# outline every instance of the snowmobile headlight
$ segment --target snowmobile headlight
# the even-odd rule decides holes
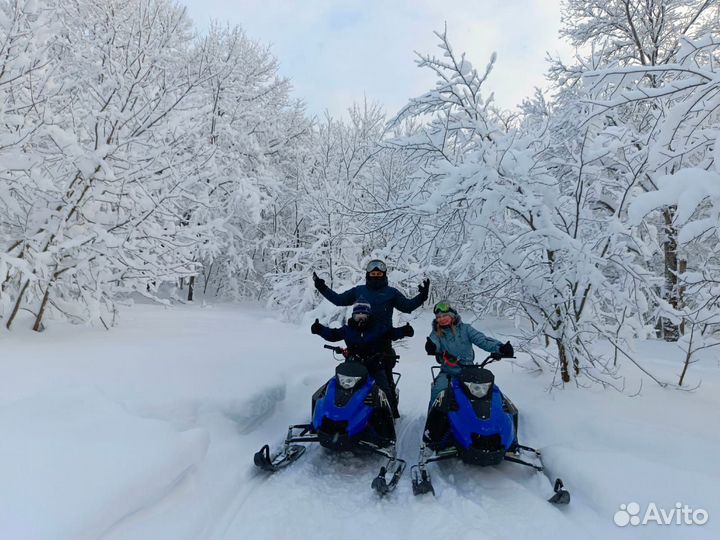
[[[338,374],[336,376],[341,387],[347,390],[352,389],[363,377],[357,376],[350,376]]]
[[[480,383],[464,382],[465,385],[473,396],[480,398],[484,397],[488,392],[492,384],[492,382]]]

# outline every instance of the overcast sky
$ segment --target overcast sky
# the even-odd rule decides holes
[[[481,71],[495,50],[499,58],[487,86],[500,106],[511,108],[532,93],[534,86],[544,86],[546,50],[568,58],[572,49],[559,39],[560,13],[559,0],[204,0],[178,0],[188,7],[189,14],[199,29],[206,30],[211,19],[240,25],[251,38],[270,44],[280,63],[280,73],[292,80],[296,97],[304,99],[309,113],[320,114],[326,109],[334,115],[342,115],[352,102],[367,98],[381,103],[390,115],[399,110],[408,99],[429,90],[435,81],[427,68],[421,70],[415,65],[416,52],[439,54],[434,30],[442,31],[446,22],[450,40],[456,53],[465,51],[469,60]]]

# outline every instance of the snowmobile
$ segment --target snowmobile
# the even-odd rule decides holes
[[[434,491],[427,467],[428,463],[449,459],[459,459],[466,463],[481,466],[496,465],[505,460],[528,467],[545,474],[540,451],[518,443],[518,410],[508,397],[504,396],[494,381],[494,374],[484,366],[501,359],[499,354],[493,353],[481,363],[462,367],[458,375],[450,375],[448,388],[438,396],[429,411],[420,451],[419,463],[411,467],[413,494],[418,495]],[[548,501],[555,504],[569,504],[570,496],[561,479],[556,478],[553,485],[554,493]],[[432,366],[433,380],[437,377],[435,370],[441,370],[440,366]],[[523,459],[526,453],[537,462],[532,463]]]
[[[305,443],[318,443],[322,446],[333,451],[364,450],[388,458],[387,462],[372,482],[371,486],[381,497],[396,488],[406,465],[406,461],[397,457],[395,425],[390,403],[359,358],[348,355],[347,349],[325,345],[326,349],[342,354],[344,361],[337,366],[333,377],[312,395],[311,420],[309,424],[290,425],[282,450],[271,458],[269,445],[264,445],[254,456],[254,465],[268,472],[274,472],[293,463],[302,456],[306,449]],[[393,373],[395,388],[400,378],[400,373]]]

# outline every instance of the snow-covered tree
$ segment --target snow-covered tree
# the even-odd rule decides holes
[[[13,317],[19,307],[13,307],[13,297],[19,293],[19,284],[33,278],[33,268],[25,259],[25,239],[28,226],[33,227],[35,217],[31,214],[32,202],[38,195],[38,189],[46,185],[41,167],[43,158],[37,144],[48,124],[48,102],[59,93],[59,86],[49,83],[59,67],[56,58],[61,48],[58,42],[57,5],[50,2],[43,3],[19,0],[0,4],[0,114],[2,118],[0,134],[0,317]]]
[[[271,300],[295,312],[309,308],[316,301],[309,280],[310,273],[314,270],[324,275],[331,286],[335,287],[348,285],[364,277],[362,266],[374,247],[356,212],[365,205],[373,206],[375,183],[381,179],[374,174],[377,156],[384,151],[380,145],[384,130],[385,118],[379,106],[366,103],[349,108],[349,121],[336,119],[327,114],[313,129],[309,152],[310,160],[304,163],[302,175],[294,192],[293,211],[302,217],[297,220],[294,241],[278,248],[276,258],[284,263],[276,267],[268,276],[272,287]]]
[[[185,108],[189,97],[206,75],[191,69],[187,60],[192,37],[184,9],[164,0],[131,0],[109,3],[86,0],[62,2],[54,13],[59,37],[53,49],[54,67],[43,84],[58,90],[44,102],[43,126],[30,143],[38,159],[32,168],[11,177],[33,191],[33,198],[24,198],[19,191],[10,191],[10,199],[25,219],[23,229],[7,239],[25,265],[9,273],[5,290],[14,305],[6,323],[9,329],[20,308],[29,309],[35,316],[34,329],[39,330],[48,308],[77,320],[99,320],[112,306],[116,293],[133,291],[146,294],[161,283],[195,271],[190,255],[203,232],[182,226],[182,209],[199,196],[194,183],[204,156],[187,152],[195,126],[192,111]]]
[[[569,0],[565,5],[563,35],[580,50],[577,65],[565,66],[558,62],[551,71],[560,86],[577,84],[584,75],[590,74],[593,80],[585,79],[585,90],[602,103],[600,111],[608,136],[623,142],[618,147],[617,164],[614,169],[621,183],[633,186],[628,195],[631,199],[636,190],[651,191],[655,189],[656,178],[670,172],[680,162],[655,158],[662,143],[658,141],[659,127],[667,113],[667,101],[635,99],[625,92],[627,84],[642,79],[640,92],[665,87],[666,66],[677,63],[683,42],[716,30],[720,14],[720,6],[716,1],[698,0],[614,0],[607,2],[592,0]],[[667,340],[676,340],[681,332],[677,319],[671,312],[683,304],[682,293],[679,277],[686,262],[678,253],[677,232],[673,225],[674,205],[664,208],[658,221],[647,224],[646,236],[657,235],[652,241],[661,247],[661,251],[649,261],[649,270],[654,272],[659,264],[664,281],[660,286],[663,302],[656,306],[659,330]],[[619,80],[605,76],[619,69],[626,77]]]
[[[615,107],[627,103],[644,103],[658,111],[648,154],[648,170],[665,171],[664,175],[657,173],[652,176],[654,190],[637,195],[630,210],[630,223],[641,230],[649,217],[658,209],[665,215],[670,208],[678,261],[676,302],[663,308],[685,336],[681,340],[687,351],[685,367],[680,384],[694,352],[717,344],[720,319],[720,291],[717,286],[720,276],[717,245],[720,237],[720,156],[717,149],[720,138],[720,71],[717,66],[720,59],[720,36],[708,35],[696,40],[683,40],[674,62],[640,68],[609,68],[587,75],[604,93],[611,87],[612,98],[596,104],[603,107]],[[652,78],[661,78],[664,84],[657,86]]]
[[[298,147],[310,128],[301,107],[289,98],[290,82],[278,76],[278,66],[268,47],[251,40],[238,28],[230,28],[214,25],[198,45],[195,65],[210,72],[195,98],[203,106],[199,141],[211,150],[211,156],[202,168],[201,182],[208,186],[208,202],[206,206],[187,208],[187,222],[214,223],[215,234],[209,241],[198,245],[195,259],[203,264],[202,281],[203,290],[235,298],[256,294],[279,233],[277,212],[283,198],[292,199],[287,192],[292,189]],[[192,300],[195,277],[189,279],[188,299]],[[286,224],[283,215],[280,226]]]
[[[482,86],[491,70],[494,58],[483,72],[478,72],[465,57],[454,52],[445,33],[439,34],[442,59],[422,54],[418,65],[432,69],[437,76],[436,88],[413,100],[397,115],[396,122],[411,118],[423,123],[419,133],[393,141],[418,161],[410,184],[390,209],[382,213],[383,226],[397,225],[399,230],[391,247],[410,245],[409,252],[434,273],[437,290],[478,314],[495,308],[529,322],[532,331],[527,334],[528,349],[554,366],[564,383],[579,375],[613,384],[614,365],[597,353],[593,343],[606,338],[619,350],[626,338],[644,332],[643,317],[653,282],[639,266],[625,256],[632,239],[617,227],[618,215],[626,211],[627,201],[611,212],[603,205],[609,183],[605,167],[611,141],[574,125],[587,107],[572,99],[557,105],[545,102],[541,95],[527,102],[517,122],[505,122],[494,113],[490,100],[482,97]],[[532,347],[536,338],[553,349]]]

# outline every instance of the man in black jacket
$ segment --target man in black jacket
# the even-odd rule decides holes
[[[337,293],[328,287],[323,279],[313,272],[314,285],[318,292],[336,306],[347,306],[352,305],[361,299],[370,304],[376,324],[386,327],[392,327],[393,308],[408,314],[421,306],[428,299],[430,283],[429,279],[425,279],[418,287],[419,292],[415,297],[408,299],[396,288],[389,286],[387,275],[387,266],[383,261],[375,259],[369,262],[366,268],[366,279],[364,285],[358,285],[341,293]]]

